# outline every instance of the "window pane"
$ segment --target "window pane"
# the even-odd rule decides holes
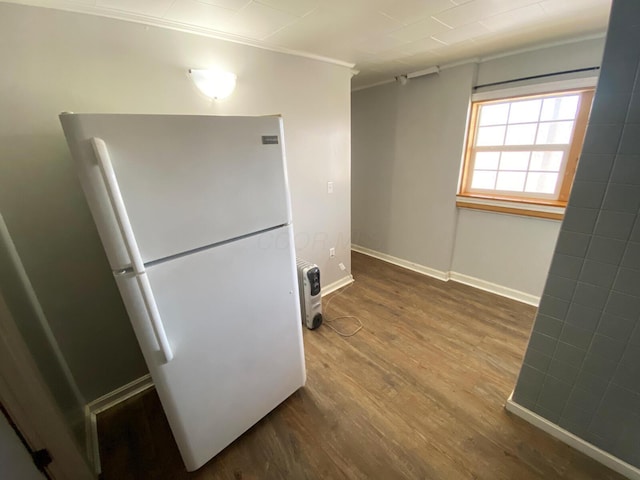
[[[565,121],[563,122],[559,122],[541,123],[538,128],[538,134],[536,140],[536,144],[570,144],[574,121]]]
[[[498,163],[500,156],[500,152],[477,152],[475,158],[474,170],[498,170]]]
[[[541,98],[536,100],[522,101],[512,103],[509,116],[509,124],[515,123],[538,122],[542,102]]]
[[[501,157],[500,166],[500,170],[513,170],[526,171],[528,167],[529,159],[530,152],[503,152]]]
[[[503,125],[498,127],[479,127],[476,144],[478,146],[486,146],[503,145],[505,128]]]
[[[558,173],[550,173],[530,172],[527,179],[525,191],[532,193],[553,194],[555,191],[558,178]]]
[[[509,109],[509,103],[504,104],[490,105],[485,105],[481,107],[480,114],[480,118],[479,125],[481,126],[492,125],[507,124],[507,117]]]
[[[531,159],[530,170],[537,171],[551,171],[558,172],[561,166],[564,152],[560,151],[537,151],[532,153]]]
[[[537,124],[522,124],[518,125],[508,125],[505,143],[505,145],[533,145],[536,133]]]
[[[471,187],[473,189],[486,189],[493,190],[495,187],[496,175],[496,171],[474,171],[473,176]]]
[[[541,118],[542,121],[555,120],[574,120],[575,118],[579,97],[578,95],[570,95],[572,96],[567,96],[545,99],[543,104]]]
[[[524,188],[525,180],[526,176],[526,172],[498,172],[496,187],[497,190],[509,191],[522,192]]]
[[[473,102],[474,114],[473,129],[469,130],[463,167],[465,173],[461,187],[461,193],[499,199],[520,199],[534,203],[557,199],[563,185],[571,183],[576,159],[569,155],[569,151],[578,151],[581,145],[580,139],[574,144],[574,134],[578,126],[578,115],[582,116],[587,114],[593,92],[589,91],[561,91],[540,95],[532,95],[477,102]]]

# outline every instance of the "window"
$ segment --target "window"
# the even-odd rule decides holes
[[[506,200],[501,209],[476,203],[471,207],[503,211],[511,207],[513,213],[529,214],[532,205],[556,207],[565,207],[568,198],[581,149],[593,96],[592,88],[487,100],[473,101],[458,204],[463,207],[470,206],[465,200],[474,199]],[[552,218],[561,218],[562,213],[551,215],[534,215]]]

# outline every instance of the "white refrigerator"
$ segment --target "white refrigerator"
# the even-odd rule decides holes
[[[62,113],[60,119],[84,191],[117,284],[177,444],[188,472],[198,469],[305,383],[305,370],[289,191],[284,153],[282,122],[279,116],[262,117]]]

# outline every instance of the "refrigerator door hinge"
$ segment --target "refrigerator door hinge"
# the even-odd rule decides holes
[[[31,453],[31,456],[34,463],[38,470],[43,471],[48,465],[52,463],[52,457],[47,449],[41,449]]]

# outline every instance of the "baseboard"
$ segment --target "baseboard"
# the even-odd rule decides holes
[[[352,245],[351,249],[355,251],[401,267],[444,281],[449,281],[449,272],[441,271],[399,258],[364,247],[357,245]]]
[[[323,286],[321,292],[321,296],[325,297],[324,296],[329,294],[354,282],[353,276],[350,274],[326,286]]]
[[[456,272],[450,272],[449,275],[451,280],[483,290],[492,293],[538,307],[540,301],[540,297],[533,295],[497,284]]]
[[[92,461],[94,469],[96,474],[101,474],[101,469],[97,428],[97,415],[102,412],[148,389],[152,387],[153,383],[150,373],[125,385],[94,400],[85,406],[85,426],[87,443],[86,447],[89,457]],[[350,274],[322,288],[322,297],[329,294],[354,282],[353,276]]]
[[[513,401],[513,392],[507,400],[505,407],[507,411],[517,416],[554,437],[564,443],[590,457],[602,464],[632,480],[640,480],[640,469],[639,469],[608,453],[542,417]]]
[[[523,292],[477,278],[451,271],[447,272],[437,270],[412,262],[357,245],[352,245],[352,250],[407,269],[444,281],[452,280],[461,283],[492,293],[531,305],[535,306],[539,306],[540,297]]]
[[[93,464],[96,474],[101,474],[101,469],[97,429],[97,421],[96,416],[100,413],[152,387],[153,383],[150,373],[125,385],[94,400],[85,406],[85,423],[87,443],[87,450],[89,457],[93,460]]]

